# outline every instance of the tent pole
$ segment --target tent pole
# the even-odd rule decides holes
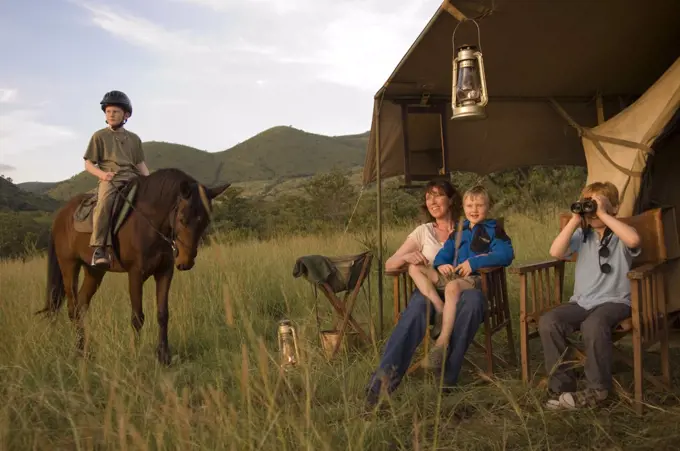
[[[598,92],[596,96],[597,122],[599,126],[605,122],[603,103],[603,100],[601,92]]]
[[[379,335],[381,341],[383,337],[383,260],[383,252],[382,245],[383,241],[382,234],[382,204],[381,173],[380,130],[380,110],[382,103],[382,96],[376,108],[376,137],[375,141],[376,151],[376,156],[377,210],[377,235],[378,245],[377,249],[378,275],[378,285],[379,319]]]

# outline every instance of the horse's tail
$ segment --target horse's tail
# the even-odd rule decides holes
[[[60,266],[57,258],[54,239],[50,232],[48,247],[47,262],[48,260],[46,299],[45,307],[41,310],[36,312],[36,314],[45,314],[52,315],[57,313],[62,305],[65,295],[65,291],[63,278]]]

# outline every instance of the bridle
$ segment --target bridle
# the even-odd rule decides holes
[[[178,242],[186,247],[188,247],[177,235],[177,229],[176,224],[178,219],[180,199],[181,195],[177,196],[175,203],[171,211],[172,220],[170,223],[171,232],[169,237],[156,228],[145,214],[136,209],[136,208],[112,181],[109,182],[117,192],[117,194],[125,200],[133,210],[140,214],[147,222],[153,231],[157,233],[160,237],[170,245],[173,255],[173,259],[176,259],[179,253],[177,246],[177,242]],[[198,188],[201,202],[208,216],[208,222],[212,221],[212,213],[207,195],[204,187],[200,184],[198,184]]]

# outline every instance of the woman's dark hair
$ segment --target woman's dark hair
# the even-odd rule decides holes
[[[435,221],[435,218],[430,214],[424,199],[427,194],[428,193],[436,191],[442,193],[451,200],[450,211],[450,215],[451,219],[456,220],[462,215],[462,197],[456,188],[447,179],[433,179],[424,187],[423,198],[423,203],[421,206],[421,211],[427,223]]]

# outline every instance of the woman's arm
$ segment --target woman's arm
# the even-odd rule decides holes
[[[421,253],[419,251],[420,246],[415,240],[409,237],[391,257],[389,257],[385,263],[385,271],[391,271],[398,270],[408,263],[410,263],[405,259],[411,257],[409,256],[415,252]]]

